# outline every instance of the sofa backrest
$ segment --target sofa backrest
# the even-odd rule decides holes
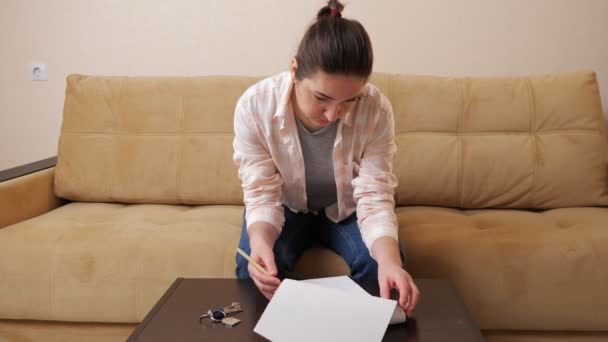
[[[55,183],[55,191],[58,196],[77,201],[182,204],[242,204],[242,191],[232,159],[233,115],[237,100],[248,87],[259,78],[221,76],[215,77],[102,77],[79,75],[69,75],[67,81],[63,121],[59,143]]]
[[[574,206],[608,205],[608,153],[597,81],[594,72],[575,73],[515,78],[457,78],[374,74],[371,81],[387,95],[393,104],[398,149],[394,170],[399,180],[396,196],[398,205],[431,205],[470,208],[548,208]],[[184,204],[242,204],[242,191],[232,159],[233,113],[236,101],[245,90],[260,78],[232,76],[186,77],[107,77],[70,75],[67,80],[66,96],[55,180],[55,190],[58,196],[77,201]]]
[[[466,208],[524,208],[537,209],[579,206],[608,205],[608,149],[598,84],[595,73],[590,71],[526,77],[495,77],[455,78],[424,76],[378,75],[371,80],[390,98],[395,114],[396,138],[398,149],[394,170],[399,180],[396,199],[399,205],[427,205]]]

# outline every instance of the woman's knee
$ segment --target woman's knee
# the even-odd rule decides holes
[[[237,254],[236,259],[236,266],[235,273],[237,278],[240,279],[249,279],[250,277],[248,269],[248,264],[247,260],[240,255]]]
[[[365,251],[361,251],[354,259],[351,265],[351,276],[354,280],[358,280],[377,279],[378,273],[378,265],[376,261],[371,256],[367,249]]]

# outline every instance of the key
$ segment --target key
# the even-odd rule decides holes
[[[199,321],[200,322],[203,318],[210,317],[213,311],[223,313],[224,317],[230,314],[241,312],[243,311],[241,307],[239,302],[233,302],[232,304],[221,309],[211,309],[205,314],[200,316]],[[216,318],[217,321],[220,318]]]
[[[205,318],[210,316],[211,312],[211,310],[208,311],[208,312],[203,315],[200,316],[199,321],[200,322]]]
[[[241,312],[243,311],[240,305],[241,304],[237,302],[233,302],[230,306],[224,307],[223,309],[226,314]]]
[[[223,319],[222,318],[222,323],[230,327],[232,327],[240,323],[240,320],[236,318],[232,317],[227,317]]]

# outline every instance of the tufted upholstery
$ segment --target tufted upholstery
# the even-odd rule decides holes
[[[242,221],[242,206],[210,206],[132,205],[101,203],[70,203],[46,214],[0,230],[0,250],[4,251],[0,263],[0,318],[79,321],[118,322],[137,322],[142,320],[149,310],[176,277],[234,277],[235,251]]]
[[[390,99],[394,109],[398,150],[395,160],[395,172],[399,180],[397,199],[398,205],[425,205],[470,208],[556,208],[576,206],[608,205],[608,154],[601,104],[596,76],[592,71],[552,75],[524,77],[454,78],[426,76],[376,75],[372,80]]]
[[[483,329],[528,330],[570,330],[574,331],[603,330],[608,326],[608,296],[605,290],[608,283],[608,273],[605,269],[608,259],[608,208],[564,208],[538,212],[518,210],[462,210],[434,207],[412,207],[397,208],[400,230],[400,238],[407,256],[406,268],[419,277],[447,277],[454,283]]]
[[[239,206],[132,205],[105,203],[74,203],[68,204],[41,216],[0,230],[0,250],[4,251],[0,263],[0,293],[9,294],[0,296],[0,318],[105,322],[140,322],[176,277],[234,278],[235,251],[241,231],[243,208]],[[318,250],[306,256],[299,268],[302,276],[310,276],[343,274],[348,270],[343,260],[327,250]],[[318,263],[311,267],[310,262]]]
[[[92,201],[138,203],[191,204],[242,204],[242,191],[232,159],[233,113],[237,98],[257,79],[244,77],[165,78],[94,77],[81,75],[70,75],[67,80],[65,107],[59,146],[55,192],[61,197],[79,201]]]
[[[1,292],[22,295],[0,296],[0,317],[48,320],[107,322],[140,322],[175,277],[234,277],[234,247],[238,242],[242,218],[242,206],[131,205],[103,203],[71,203],[38,217],[0,230],[0,248],[4,255],[0,262],[3,278],[0,287]],[[397,208],[401,241],[407,256],[406,268],[417,277],[448,277],[458,289],[482,328],[516,330],[599,330],[608,325],[608,297],[604,292],[608,279],[604,265],[608,264],[608,228],[608,208],[568,208],[537,212],[514,210],[478,210],[464,211],[446,208],[413,206]],[[299,262],[297,273],[303,277],[329,276],[348,273],[343,260],[329,250],[314,250],[306,253]]]
[[[608,156],[597,79],[592,71],[557,75],[513,78],[453,78],[375,74],[372,80],[390,99],[394,107],[398,150],[395,161],[395,172],[399,179],[397,202],[401,205],[431,205],[470,208],[554,208],[576,206],[608,205]],[[232,123],[234,104],[243,91],[257,79],[240,77],[160,78],[97,77],[72,75],[68,79],[55,185],[58,196],[78,201],[182,204],[242,204],[241,191],[232,160]]]

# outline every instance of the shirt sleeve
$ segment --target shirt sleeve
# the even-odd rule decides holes
[[[246,213],[247,228],[257,222],[266,222],[272,225],[280,234],[284,221],[284,214],[282,206],[282,187],[283,181],[271,156],[263,132],[253,119],[251,108],[242,97],[238,102],[235,110],[234,123],[235,138],[233,144],[234,153],[233,160],[238,167],[238,175],[242,183]]]
[[[398,226],[395,211],[394,191],[397,185],[397,179],[392,171],[394,156],[396,152],[396,145],[394,139],[394,117],[390,102],[383,96],[375,129],[372,134],[364,149],[360,164],[358,177],[353,179],[354,197],[359,225],[364,242],[370,251],[374,242],[380,237],[388,236],[398,241]]]

